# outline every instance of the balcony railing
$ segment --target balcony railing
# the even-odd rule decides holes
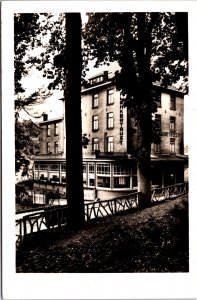
[[[52,153],[40,154],[36,155],[34,159],[47,159],[56,158],[58,159],[63,158],[64,158],[65,160],[66,156],[64,152],[60,152],[58,153]]]
[[[120,153],[122,152],[105,152],[95,151],[96,158],[117,158],[115,159],[120,158],[127,158],[127,154],[124,152]]]

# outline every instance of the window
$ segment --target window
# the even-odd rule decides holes
[[[89,186],[95,186],[95,179],[93,178],[89,178]]]
[[[87,183],[87,164],[85,163],[83,163],[83,185],[85,185],[86,187]]]
[[[46,145],[48,155],[50,152],[50,142],[47,142]]]
[[[87,173],[87,167],[86,163],[83,163],[83,173]]]
[[[110,176],[111,172],[111,167],[109,163],[98,163],[97,166],[97,183],[98,187],[103,187],[110,188],[111,184]]]
[[[130,175],[129,167],[127,165],[119,163],[115,163],[114,166],[114,188],[130,188],[130,178],[129,173]],[[121,176],[123,175],[128,175],[126,176]]]
[[[159,143],[155,143],[154,146],[154,152],[156,153],[160,153],[161,151],[161,144]]]
[[[113,96],[113,89],[111,89],[107,91],[107,105],[113,104],[114,103]]]
[[[113,137],[107,137],[107,152],[113,152]]]
[[[114,177],[114,188],[130,188],[130,177]]]
[[[170,131],[175,131],[175,126],[176,128],[175,124],[176,122],[176,118],[174,117],[170,117]]]
[[[113,122],[114,124],[113,119],[113,112],[109,112],[111,113],[107,113],[107,129],[109,129],[113,128],[114,125]]]
[[[171,95],[170,98],[170,109],[172,110],[176,110],[176,100],[175,96]]]
[[[95,165],[96,164],[92,163],[87,164],[89,165],[89,186],[95,186],[95,173],[94,175],[95,171]]]
[[[36,171],[34,174],[34,179],[38,179],[39,177],[38,178],[38,173]]]
[[[93,131],[97,131],[99,129],[98,124],[98,115],[94,115],[92,118],[92,129]]]
[[[92,141],[92,151],[100,150],[99,149],[99,143],[98,138],[93,138]]]
[[[93,94],[92,103],[92,108],[97,108],[98,106],[98,98],[99,100],[98,95],[99,97],[98,92],[97,94]]]
[[[54,135],[58,135],[58,129],[59,125],[60,124],[56,123],[54,125]]]
[[[66,165],[67,164],[63,163],[61,165],[61,170],[62,172],[66,172]]]
[[[58,151],[58,142],[56,142],[58,141],[54,142],[54,153],[56,153],[57,155]]]
[[[90,78],[90,83],[91,85],[94,84],[101,82],[104,80],[104,76],[102,75],[95,77],[91,79]]]
[[[46,128],[47,132],[47,136],[50,136],[50,128],[51,130],[50,125],[49,123],[47,126],[47,130]]]
[[[159,114],[155,114],[155,121],[159,129],[161,130],[161,115]]]
[[[104,177],[98,176],[97,183],[98,187],[101,187],[110,188],[110,177]]]
[[[64,176],[61,177],[61,182],[64,183],[66,183],[66,177]]]
[[[59,171],[59,164],[50,164],[49,167],[50,167],[50,171]]]
[[[110,168],[110,164],[98,163],[97,166],[97,174],[110,174],[111,169]]]
[[[48,164],[40,164],[39,166],[39,170],[43,170],[44,172],[44,170],[47,171],[48,169]]]
[[[37,170],[38,170],[39,165],[36,163],[34,165],[34,169]]]
[[[119,164],[115,164],[114,167],[114,175],[128,175],[130,174],[127,166]]]
[[[161,94],[157,92],[156,94],[155,92],[155,96],[157,107],[161,107]]]
[[[170,153],[173,154],[175,153],[175,139],[174,138],[170,138]]]
[[[89,173],[94,174],[95,170],[95,164],[93,163],[89,163]]]
[[[58,175],[52,175],[52,178],[49,180],[52,182],[59,182],[59,177],[56,176]]]

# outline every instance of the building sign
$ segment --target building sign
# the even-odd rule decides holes
[[[174,131],[169,131],[171,132],[160,132],[160,136],[164,136],[175,137],[179,137],[180,134]]]
[[[122,146],[123,140],[123,106],[120,102],[120,143]]]

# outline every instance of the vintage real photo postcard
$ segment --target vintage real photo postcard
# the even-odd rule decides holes
[[[4,299],[192,299],[197,297],[196,281],[197,277],[196,199],[196,122],[197,118],[196,49],[197,4],[191,1],[3,1],[1,7],[2,99],[2,139],[3,143],[2,162],[3,201],[2,206],[2,294]]]

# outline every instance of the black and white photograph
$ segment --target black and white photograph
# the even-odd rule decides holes
[[[179,5],[173,6],[171,1],[149,1],[117,1],[92,1],[4,1],[2,7],[2,57],[3,181],[3,272],[3,287],[8,299],[77,299],[168,298],[195,297],[196,262],[197,252],[193,244],[196,240],[193,228],[195,201],[193,190],[196,186],[194,155],[191,150],[195,150],[196,93],[193,75],[193,53],[190,49],[192,33],[196,33],[191,20],[195,20],[195,10],[190,1],[173,1]],[[8,278],[15,283],[12,292]],[[161,3],[169,2],[168,6]]]

